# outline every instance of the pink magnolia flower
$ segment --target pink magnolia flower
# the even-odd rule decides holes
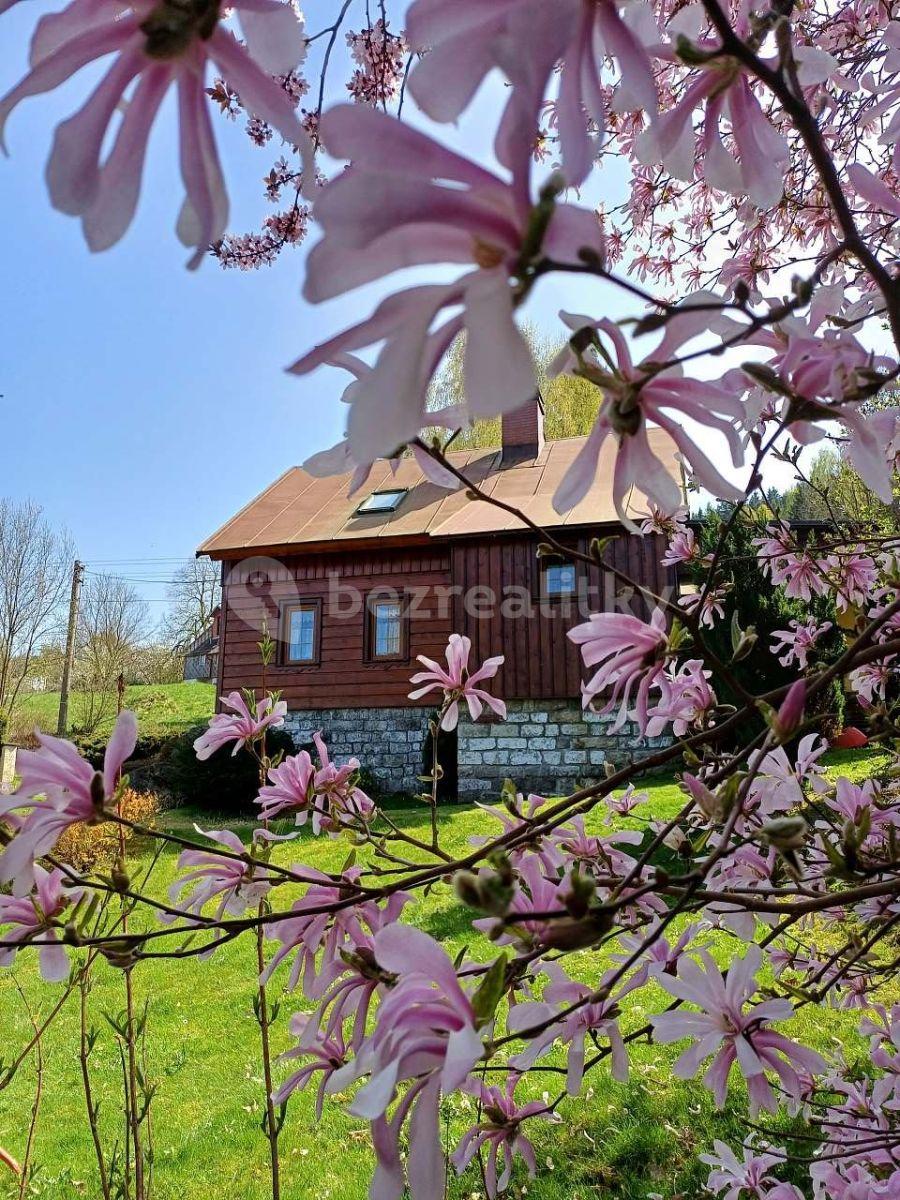
[[[848,674],[848,682],[863,707],[871,707],[876,701],[885,699],[890,682],[897,674],[897,663],[896,656],[891,655],[879,661],[874,661],[856,668]]]
[[[635,865],[635,860],[620,848],[624,845],[637,846],[642,842],[643,836],[640,831],[631,829],[619,829],[607,834],[590,835],[586,832],[583,816],[577,815],[555,830],[550,836],[551,843],[559,848],[561,866],[565,871],[576,865],[590,873],[605,874],[625,874]]]
[[[859,393],[868,389],[879,376],[888,379],[895,365],[891,358],[873,355],[847,328],[819,329],[829,315],[842,316],[843,295],[831,294],[828,303],[811,306],[808,319],[792,317],[779,326],[749,335],[747,341],[773,351],[773,356],[765,364],[791,396],[783,401],[781,418],[787,423],[792,438],[802,445],[815,444],[827,436],[820,423],[834,421],[843,425],[847,438],[842,450],[858,475],[886,503],[891,503],[893,464],[892,445],[898,429],[898,408],[884,409],[867,413]],[[720,383],[737,391],[748,389],[762,401],[771,400],[771,393],[756,384],[755,379],[739,368],[726,372]],[[853,313],[847,313],[847,324],[853,323]],[[723,321],[723,327],[737,328]]]
[[[894,1170],[888,1178],[880,1179],[861,1163],[843,1163],[830,1160],[811,1165],[810,1172],[812,1177],[815,1200],[896,1200],[900,1193],[900,1170]]]
[[[557,885],[555,898],[545,892],[542,899],[534,898],[533,910],[560,908],[571,894],[573,867],[585,877],[598,879],[596,899],[604,902],[615,890],[614,886],[599,881],[602,876],[624,877],[636,866],[636,860],[621,847],[626,846],[637,847],[644,840],[639,830],[619,829],[607,834],[589,835],[585,830],[583,817],[577,815],[542,842],[542,848],[549,846],[554,853],[558,870],[563,876]],[[616,892],[617,899],[624,903],[618,911],[617,918],[622,927],[644,924],[655,913],[667,911],[665,901],[651,892],[641,892],[641,886],[650,875],[650,868],[645,867],[628,887]],[[544,939],[552,940],[553,925],[534,921],[525,923]],[[545,862],[548,854],[543,849],[537,852]],[[528,863],[527,859],[519,869],[523,876]],[[511,912],[520,911],[513,902]],[[633,903],[625,904],[632,897]]]
[[[235,857],[226,857],[213,850],[186,849],[179,855],[178,869],[194,868],[171,884],[169,891],[170,902],[187,913],[200,915],[207,904],[214,900],[218,902],[213,914],[217,920],[227,916],[238,917],[257,905],[270,891],[273,879],[264,869],[246,861],[247,849],[237,834],[229,830],[203,830],[195,826],[199,834],[222,846]],[[179,919],[172,914],[164,914],[161,919],[167,924]]]
[[[542,917],[532,918],[531,913],[559,912],[563,910],[563,890],[556,878],[547,878],[541,855],[529,854],[520,863],[514,892],[505,915],[512,920],[511,925],[498,917],[489,916],[472,921],[473,927],[483,932],[498,945],[515,944],[527,948],[540,947],[554,923]]]
[[[658,117],[637,138],[634,149],[637,160],[647,166],[661,162],[669,173],[682,180],[693,181],[696,157],[705,182],[713,189],[747,197],[760,208],[770,208],[781,199],[789,156],[787,140],[773,128],[760,107],[743,66],[735,58],[719,53],[718,37],[698,37],[700,30],[693,24],[698,14],[690,6],[667,24],[670,34],[688,36],[701,56],[708,53],[708,60],[696,66],[679,101]],[[705,105],[697,156],[693,121],[696,111]],[[723,142],[720,125],[723,117],[730,123],[733,152]],[[739,37],[749,35],[748,19],[743,11],[736,25]],[[674,58],[677,53],[674,46],[660,50],[660,56]]]
[[[587,683],[582,684],[583,703],[586,708],[600,695],[609,691],[610,696],[601,713],[609,713],[618,706],[618,712],[612,726],[614,730],[620,728],[628,718],[630,705],[635,704],[634,714],[642,733],[646,732],[649,718],[649,693],[663,675],[668,644],[664,615],[661,609],[654,609],[649,624],[627,614],[609,613],[593,613],[587,622],[574,627],[567,635],[579,647],[586,667],[597,668]]]
[[[58,868],[48,872],[37,864],[34,869],[35,889],[28,897],[17,897],[0,894],[0,942],[13,942],[25,945],[35,937],[44,943],[38,950],[38,959],[42,978],[48,982],[62,982],[68,977],[70,966],[67,951],[59,941],[58,927],[63,913],[82,897],[82,889],[64,887],[64,872]],[[0,967],[13,965],[17,952],[17,945],[0,946]]]
[[[102,808],[114,798],[123,763],[131,756],[137,737],[137,722],[133,713],[125,711],[119,715],[105,753],[103,772],[97,772],[68,741],[38,733],[39,750],[21,750],[16,761],[22,783],[9,797],[0,798],[0,819],[5,817],[15,825],[15,836],[0,855],[0,883],[11,883],[14,896],[25,896],[34,885],[34,861],[51,852],[64,829],[80,821],[95,822],[101,818]],[[17,814],[23,809],[30,810],[24,817]]]
[[[529,265],[521,260],[535,215],[527,153],[515,162],[509,182],[451,151],[392,116],[360,106],[346,105],[331,109],[320,122],[324,144],[334,157],[351,160],[351,167],[327,184],[316,201],[316,216],[324,236],[309,254],[304,296],[318,303],[405,268],[432,263],[452,263],[468,268],[454,283],[418,286],[390,295],[368,318],[305,354],[290,370],[302,375],[346,352],[383,342],[375,364],[352,403],[347,428],[349,452],[358,463],[377,455],[391,455],[429,423],[425,397],[428,379],[457,333],[466,330],[465,366],[466,390],[472,415],[495,415],[518,408],[535,393],[535,376],[530,351],[513,318],[517,300],[510,280]],[[592,211],[556,202],[557,185],[553,181],[538,202],[551,208],[541,251],[565,262],[577,262],[581,249],[604,252],[600,227]],[[431,330],[441,313],[460,306],[465,311]]]
[[[872,620],[884,617],[888,609],[896,599],[900,598],[900,591],[886,587],[875,588],[869,601],[874,601],[869,610],[868,616]],[[896,612],[883,622],[877,635],[877,640],[884,641],[900,636],[900,613]]]
[[[796,762],[792,764],[784,748],[780,746],[768,752],[760,763],[755,777],[751,782],[746,809],[765,818],[782,814],[804,802],[804,784],[819,793],[827,787],[822,778],[823,768],[818,761],[828,748],[826,741],[814,733],[809,733],[801,739],[797,749]]]
[[[701,556],[694,531],[688,527],[682,527],[675,530],[660,564],[667,566],[674,566],[695,561]]]
[[[628,784],[621,794],[617,794],[607,798],[607,804],[609,811],[607,818],[607,824],[611,824],[614,816],[625,817],[630,815],[637,807],[649,801],[649,796],[647,792],[638,792],[632,784]]]
[[[869,555],[864,553],[861,547],[856,547],[853,551],[840,553],[832,558],[832,572],[837,582],[836,601],[839,610],[844,610],[853,605],[864,606],[875,589],[879,573],[875,562]]]
[[[819,622],[816,618],[810,617],[804,622],[793,619],[789,621],[789,629],[773,631],[772,653],[779,655],[779,660],[785,667],[795,663],[802,670],[807,667],[809,655],[820,638],[832,628],[832,623],[828,621]]]
[[[735,468],[743,464],[743,447],[736,425],[745,415],[745,407],[734,391],[714,383],[686,378],[679,365],[664,366],[685,342],[711,329],[711,316],[704,304],[716,298],[701,292],[685,299],[678,313],[668,320],[662,340],[643,362],[633,364],[629,345],[621,329],[612,321],[562,312],[561,317],[575,335],[550,368],[555,373],[587,369],[604,396],[594,427],[553,496],[553,506],[559,514],[571,510],[588,492],[596,474],[600,451],[608,436],[615,437],[618,447],[612,485],[614,503],[620,520],[631,530],[639,528],[625,510],[634,487],[640,490],[656,508],[671,514],[683,504],[682,490],[664,463],[653,454],[646,431],[650,421],[667,431],[699,483],[719,498],[737,500],[743,491],[725,479],[707,456],[688,435],[679,420],[686,417],[723,434],[729,446]],[[587,350],[572,348],[589,337]]]
[[[745,890],[754,891],[764,886],[771,886],[771,878],[775,863],[775,850],[769,847],[764,852],[751,843],[739,846],[730,854],[719,860],[707,876],[707,886],[714,891]],[[773,926],[777,920],[774,914],[756,914],[739,905],[722,901],[707,903],[704,909],[705,916],[716,926],[727,929],[745,941],[751,941],[756,935],[758,920]]]
[[[304,171],[311,186],[315,176],[312,145],[295,112],[293,103],[272,75],[287,75],[301,62],[305,52],[304,30],[291,4],[275,0],[235,0],[247,48],[219,23],[219,8],[214,4],[185,6],[170,0],[129,0],[121,5],[110,0],[74,0],[63,10],[40,19],[31,44],[31,71],[0,102],[0,142],[5,120],[22,99],[57,88],[87,65],[115,54],[109,70],[82,109],[58,127],[46,172],[51,202],[60,211],[80,217],[90,249],[105,250],[121,238],[131,223],[137,205],[149,133],[167,92],[174,83],[178,92],[181,166],[186,196],[176,228],[182,243],[195,249],[188,266],[197,267],[210,245],[224,235],[229,209],[204,84],[210,62],[239,96],[247,110],[270,124],[303,153]],[[100,163],[109,128],[117,109],[124,112],[109,153]],[[126,100],[128,89],[137,80],[132,95]]]
[[[677,670],[664,673],[658,681],[661,693],[658,703],[647,712],[650,718],[647,727],[647,734],[652,737],[659,736],[670,723],[676,736],[683,737],[697,724],[702,723],[717,703],[717,697],[709,683],[711,672],[704,669],[704,662],[698,658],[687,661]]]
[[[278,816],[294,814],[297,827],[305,824],[311,812],[313,833],[317,835],[323,830],[336,835],[347,825],[371,820],[375,809],[373,801],[355,782],[360,767],[359,760],[352,758],[342,766],[332,763],[320,731],[312,735],[321,763],[316,767],[307,751],[303,750],[296,755],[286,757],[280,764],[268,771],[269,783],[261,788],[256,800],[260,806],[262,819],[268,821]]]
[[[783,587],[786,596],[793,599],[799,599],[808,603],[814,595],[825,595],[831,591],[831,583],[828,577],[829,563],[828,559],[817,559],[813,553],[806,552],[798,553],[789,552],[780,561],[770,560],[770,572],[773,583]]]
[[[523,831],[534,822],[541,808],[548,803],[548,798],[533,794],[526,796],[517,793],[514,806],[492,805],[477,801],[477,806],[501,824],[503,834]],[[538,857],[549,875],[558,869],[560,864],[559,856],[554,846],[542,838],[535,844],[520,842],[509,850],[510,861],[515,868],[530,855]],[[467,839],[472,846],[481,846],[492,840],[494,836],[475,834]],[[476,875],[483,869],[478,868]]]
[[[642,961],[646,965],[649,978],[657,979],[664,974],[669,975],[676,974],[681,957],[688,949],[700,931],[700,926],[690,922],[673,943],[664,935],[656,935],[643,952]],[[641,928],[635,933],[620,936],[620,943],[626,953],[613,955],[614,960],[624,962],[634,953],[641,949],[659,926],[659,921],[653,921],[647,927]]]
[[[785,1093],[797,1099],[801,1091],[800,1069],[816,1075],[825,1069],[824,1060],[816,1053],[767,1028],[773,1021],[788,1020],[794,1013],[793,1005],[785,999],[770,999],[744,1009],[757,990],[756,976],[762,964],[762,950],[752,945],[743,958],[734,958],[724,978],[707,951],[699,951],[705,970],[689,957],[682,956],[676,977],[661,977],[662,986],[673,996],[698,1006],[700,1012],[673,1011],[650,1017],[656,1039],[665,1044],[690,1037],[695,1043],[680,1056],[673,1069],[681,1079],[693,1078],[706,1058],[715,1055],[702,1081],[714,1094],[718,1107],[724,1106],[730,1070],[735,1061],[748,1083],[751,1116],[755,1119],[761,1107],[774,1112],[778,1102],[765,1073],[768,1068],[776,1074]]]
[[[700,1154],[700,1160],[712,1167],[707,1183],[708,1190],[725,1200],[771,1200],[776,1194],[773,1189],[779,1188],[782,1200],[802,1199],[802,1193],[791,1185],[781,1184],[772,1173],[772,1168],[784,1163],[786,1159],[785,1151],[757,1153],[751,1144],[744,1145],[742,1159],[738,1159],[733,1150],[717,1138],[714,1142],[715,1154]]]
[[[900,1005],[893,1005],[889,1010],[879,1003],[873,1006],[875,1015],[869,1015],[860,1022],[860,1034],[870,1037],[870,1055],[874,1065],[891,1076],[894,1092],[900,1085]]]
[[[713,628],[717,620],[723,619],[725,615],[724,602],[729,588],[717,587],[683,595],[679,597],[677,602],[679,606],[699,623],[701,627]]]
[[[363,487],[371,472],[376,460],[357,461],[351,452],[349,441],[346,437],[333,446],[310,457],[302,465],[304,470],[318,479],[353,471],[347,494],[349,499]],[[364,395],[366,382],[374,369],[357,356],[347,353],[337,353],[327,365],[342,367],[353,375],[353,380],[347,387],[341,397],[347,404]],[[441,465],[418,444],[412,443],[409,449],[428,480],[441,487],[455,490],[462,486],[458,478]],[[469,422],[465,405],[452,405],[444,409],[428,411],[428,425],[453,430],[466,426]],[[427,391],[438,362],[429,360],[422,366],[422,395],[427,399]],[[392,470],[395,474],[403,460],[399,453],[389,460]],[[432,342],[439,359],[445,348],[443,342]]]
[[[461,987],[449,956],[430,936],[412,926],[391,925],[375,937],[375,957],[380,968],[398,977],[378,1009],[374,1033],[360,1049],[355,1061],[357,1075],[369,1073],[369,1081],[357,1092],[349,1111],[371,1121],[378,1169],[370,1191],[371,1200],[399,1200],[403,1193],[403,1166],[399,1151],[399,1130],[410,1111],[410,1147],[406,1165],[411,1200],[443,1200],[444,1178],[439,1109],[441,1093],[459,1089],[484,1053],[484,1047],[470,1000]],[[391,1121],[385,1117],[399,1082],[411,1081]]]
[[[324,1036],[319,1029],[311,1035],[311,1020],[309,1014],[300,1012],[294,1014],[289,1023],[290,1033],[298,1039],[297,1045],[280,1056],[281,1061],[290,1061],[300,1058],[308,1060],[288,1077],[272,1095],[273,1102],[277,1105],[284,1103],[295,1091],[305,1089],[320,1071],[321,1076],[316,1093],[315,1111],[317,1120],[321,1119],[325,1095],[340,1088],[340,1072],[346,1068],[348,1061],[348,1050],[340,1026],[331,1036]]]
[[[478,721],[486,704],[502,721],[506,715],[506,704],[477,685],[495,676],[505,660],[503,655],[486,659],[482,666],[470,674],[468,664],[472,641],[465,635],[451,634],[446,651],[447,668],[422,654],[416,658],[426,669],[412,676],[410,682],[419,686],[409,693],[409,699],[418,699],[434,691],[443,691],[445,708],[441,723],[442,729],[451,730],[457,727],[460,700],[465,700],[472,720]]]
[[[834,795],[825,799],[827,805],[843,823],[859,827],[865,825],[868,831],[863,845],[871,850],[879,846],[891,836],[891,832],[900,829],[900,815],[893,804],[883,802],[880,786],[875,779],[867,779],[861,784],[854,783],[845,777],[840,777],[837,781]]]
[[[551,981],[545,989],[541,1002],[524,1002],[511,1009],[507,1022],[509,1030],[529,1041],[526,1049],[514,1057],[510,1064],[517,1070],[529,1070],[558,1037],[568,1045],[567,1072],[567,1089],[570,1095],[579,1095],[585,1067],[586,1041],[601,1036],[608,1041],[612,1077],[623,1083],[628,1077],[627,1049],[618,1022],[621,1011],[620,1002],[627,994],[646,983],[649,971],[643,967],[611,994],[602,998],[604,979],[597,988],[571,980],[557,963],[550,963],[544,968]],[[529,1039],[529,1030],[547,1025],[541,1031]]]
[[[773,572],[794,550],[790,529],[785,525],[774,523],[766,526],[765,536],[753,539],[753,543],[756,547],[760,570],[765,574],[771,576]]]
[[[688,518],[689,514],[687,509],[682,506],[670,514],[663,511],[651,503],[649,513],[640,521],[639,532],[643,535],[656,533],[664,535],[668,538],[674,538],[684,527],[684,523]]]
[[[622,7],[611,0],[559,0],[551,6],[540,0],[477,0],[459,12],[449,13],[443,0],[416,0],[407,14],[407,34],[415,50],[427,51],[410,76],[409,87],[419,106],[435,121],[456,121],[488,73],[499,65],[512,84],[509,102],[499,128],[495,149],[499,160],[508,164],[514,132],[532,136],[551,76],[558,61],[562,59],[556,121],[566,180],[571,187],[581,185],[593,166],[596,151],[588,124],[602,130],[607,108],[600,66],[607,56],[617,59],[621,80],[615,106],[621,112],[640,108],[653,117],[657,110],[657,95],[651,62],[644,43],[659,40],[651,12],[639,3]]]
[[[254,701],[255,711],[251,712],[246,699],[240,692],[234,691],[220,701],[231,713],[219,713],[209,720],[209,729],[194,741],[194,748],[198,759],[204,761],[225,745],[234,743],[232,755],[236,755],[245,744],[256,742],[267,728],[282,726],[288,705],[283,701],[273,702],[272,696],[266,696],[258,702]]]
[[[481,1116],[479,1122],[465,1133],[449,1160],[461,1175],[475,1157],[487,1147],[487,1158],[483,1168],[487,1195],[492,1198],[506,1189],[510,1181],[515,1155],[521,1156],[532,1179],[536,1174],[537,1166],[533,1145],[522,1131],[523,1122],[532,1118],[551,1120],[558,1119],[543,1101],[533,1101],[518,1106],[513,1097],[520,1077],[511,1072],[503,1089],[475,1081],[465,1087],[478,1100]],[[502,1161],[502,1168],[498,1176],[498,1166]]]
[[[374,937],[382,930],[397,921],[411,897],[407,892],[394,892],[381,907],[371,900],[348,905],[347,901],[358,884],[361,868],[353,867],[344,872],[339,881],[325,875],[308,887],[303,897],[292,905],[293,916],[279,921],[268,928],[282,945],[263,972],[262,982],[268,981],[280,964],[293,954],[294,958],[286,985],[292,991],[300,981],[304,996],[319,1003],[316,1028],[325,1020],[325,1034],[330,1037],[348,1017],[354,1017],[354,1032],[350,1045],[357,1045],[364,1036],[369,1005],[383,979],[375,960]],[[303,872],[314,876],[319,874],[308,867]]]

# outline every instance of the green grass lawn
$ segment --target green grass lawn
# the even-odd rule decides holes
[[[264,1142],[258,1129],[262,1088],[253,1011],[253,944],[250,938],[223,947],[211,962],[162,960],[140,963],[132,977],[139,1002],[149,1001],[149,1074],[159,1087],[153,1110],[155,1200],[267,1200]],[[739,1085],[734,1085],[734,1103],[722,1114],[714,1113],[709,1094],[700,1084],[674,1081],[669,1068],[681,1047],[631,1046],[631,1078],[625,1085],[613,1082],[604,1064],[587,1078],[584,1096],[562,1104],[562,1125],[534,1129],[541,1172],[532,1184],[519,1173],[509,1194],[549,1200],[588,1200],[597,1196],[645,1200],[654,1192],[665,1198],[698,1196],[709,1169],[696,1160],[718,1136],[736,1145],[743,1136]],[[35,1155],[39,1170],[27,1195],[52,1200],[99,1195],[83,1109],[77,1054],[77,997],[71,997],[46,1041],[45,1102],[39,1118]],[[364,1200],[373,1162],[366,1123],[345,1116],[340,1098],[327,1099],[322,1120],[316,1123],[310,1094],[296,1094],[290,1105],[282,1141],[285,1170],[284,1200]],[[121,1135],[121,1108],[117,1083],[120,1068],[114,1034],[103,1016],[123,1009],[122,975],[104,964],[97,970],[89,1004],[99,1037],[92,1061],[104,1132],[110,1141]],[[448,886],[438,886],[408,909],[406,916],[441,942],[452,956],[468,945],[470,953],[485,958],[495,952],[469,926],[470,913],[458,906]],[[31,1002],[46,1013],[61,988],[40,984],[25,957],[13,972],[0,972],[0,1057],[8,1062],[28,1039],[29,1027],[14,983],[17,979]],[[21,1156],[33,1099],[34,1060],[0,1096],[0,1145]],[[854,1053],[858,1013],[802,1011],[788,1032],[826,1052],[838,1042]],[[464,850],[471,836],[496,830],[496,824],[478,808],[442,809],[442,840],[449,850]],[[278,850],[278,859],[338,870],[347,856],[346,843],[304,838]],[[673,780],[656,780],[646,788],[650,801],[627,822],[632,825],[675,812],[684,800]],[[627,1007],[623,1029],[636,1028],[669,1000],[665,993],[644,988]],[[831,769],[863,779],[884,761],[879,755],[841,754]],[[191,832],[195,819],[209,829],[225,822],[181,808],[163,817],[170,831]],[[605,964],[605,954],[584,952],[568,961],[571,972],[594,978]],[[456,1200],[473,1200],[484,1191],[476,1171],[450,1184],[448,1195]],[[153,888],[160,895],[175,877],[176,851],[166,851],[156,865]],[[284,996],[277,1018],[277,1048],[287,1048],[287,1016],[301,1005],[299,996]],[[391,814],[404,829],[423,835],[428,823],[423,809],[404,809]],[[450,1143],[466,1126],[460,1100],[445,1106]],[[557,1093],[561,1077],[546,1072],[529,1080],[530,1094]],[[726,932],[709,936],[717,957],[727,957],[734,943]],[[598,812],[588,821],[598,827],[603,818]],[[241,834],[251,826],[229,822]]]
[[[213,684],[197,682],[184,682],[164,685],[137,685],[126,688],[124,704],[138,715],[141,734],[154,736],[176,733],[206,721],[214,712],[215,688]],[[14,732],[30,732],[36,727],[55,734],[59,705],[59,692],[28,694],[18,702],[13,716],[12,727]],[[71,728],[76,729],[83,723],[85,699],[81,694],[75,693],[70,697],[69,722]],[[108,736],[115,718],[115,699],[111,698],[108,714],[96,733],[98,737]]]

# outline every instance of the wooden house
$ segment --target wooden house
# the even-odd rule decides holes
[[[604,762],[642,751],[633,729],[610,735],[607,719],[582,711],[580,657],[565,633],[592,612],[619,606],[641,614],[641,603],[614,573],[537,556],[538,538],[517,515],[460,490],[446,491],[427,480],[413,458],[404,456],[395,473],[387,462],[377,463],[362,491],[348,499],[349,475],[315,479],[298,467],[291,468],[204,542],[197,553],[222,561],[223,597],[218,646],[219,694],[242,688],[276,688],[289,705],[288,725],[301,743],[321,727],[335,756],[356,755],[383,785],[418,791],[432,701],[407,698],[419,654],[441,660],[451,631],[471,637],[473,663],[501,654],[506,660],[490,688],[509,705],[506,723],[460,721],[458,736],[441,748],[449,779],[458,765],[460,794],[486,789],[511,776],[526,790],[559,789],[602,774]],[[585,439],[544,442],[542,406],[538,400],[504,418],[502,447],[454,452],[449,458],[481,491],[521,512],[566,545],[586,551],[593,537],[618,534],[606,557],[639,584],[658,592],[674,585],[673,573],[660,566],[663,538],[625,533],[614,512],[611,490],[614,447],[608,439],[593,488],[584,500],[562,518],[552,509],[552,495]],[[649,431],[654,450],[681,481],[675,447],[662,430]],[[258,645],[265,630],[277,643],[274,660],[264,667]],[[635,493],[629,507],[636,514],[647,510],[646,500]]]

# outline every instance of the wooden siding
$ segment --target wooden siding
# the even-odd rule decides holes
[[[292,709],[406,705],[417,654],[442,660],[450,632],[466,633],[473,641],[473,661],[479,663],[491,655],[504,654],[506,661],[491,690],[506,699],[563,699],[579,697],[582,674],[577,648],[566,637],[568,629],[586,618],[587,612],[613,609],[627,588],[610,573],[579,564],[579,579],[592,589],[584,612],[574,603],[568,614],[540,602],[540,566],[536,556],[536,539],[529,536],[496,534],[424,547],[356,549],[352,552],[306,553],[281,560],[252,558],[223,566],[223,619],[220,633],[219,694],[246,687],[279,689]],[[272,635],[277,636],[282,605],[308,599],[322,599],[321,662],[310,666],[273,664],[263,676],[258,649],[264,612]],[[366,662],[365,597],[380,588],[393,589],[414,600],[408,619],[408,657],[406,661]],[[673,585],[674,574],[658,565],[666,543],[660,536],[639,537],[622,535],[605,552],[615,566],[658,593]],[[358,589],[361,602],[352,616],[346,616],[348,597],[334,595],[337,583]],[[248,584],[248,577],[262,566],[267,584],[255,594]],[[583,552],[589,548],[589,533],[570,534],[569,545]],[[510,610],[530,601],[536,609],[531,617],[514,616]],[[638,599],[630,610],[646,618],[646,608]],[[427,707],[434,702],[428,698],[417,703]]]
[[[417,654],[441,657],[453,624],[449,592],[449,548],[428,546],[422,550],[374,550],[350,555],[329,553],[286,558],[282,561],[251,559],[228,566],[224,572],[224,619],[222,635],[220,691],[267,687],[279,690],[291,709],[405,705]],[[273,638],[277,635],[281,605],[313,598],[322,600],[321,662],[310,666],[274,663],[264,675],[258,649],[264,612]],[[366,662],[364,598],[378,588],[395,590],[419,601],[408,617],[408,661]],[[264,589],[256,595],[247,585],[247,578],[262,565],[267,577]],[[351,616],[349,596],[336,594],[336,583],[357,589],[362,602]]]
[[[536,538],[493,538],[453,542],[451,550],[451,573],[454,584],[461,584],[464,591],[483,584],[500,596],[511,586],[527,588],[533,599],[536,614],[529,619],[513,616],[509,610],[496,609],[489,619],[467,610],[462,595],[455,601],[454,629],[471,637],[475,663],[500,653],[506,658],[492,690],[506,699],[562,699],[579,697],[583,675],[578,650],[566,635],[570,628],[587,619],[588,612],[608,611],[621,604],[630,589],[613,574],[580,563],[577,568],[580,586],[588,586],[588,601],[581,612],[576,599],[567,611],[555,604],[540,601],[540,564],[536,556]],[[665,540],[657,534],[645,537],[621,535],[607,547],[606,558],[617,569],[658,594],[673,586],[675,574],[658,563],[665,550]],[[644,620],[648,615],[648,607],[639,597],[631,600],[630,611]],[[566,544],[586,554],[590,536],[584,533]]]

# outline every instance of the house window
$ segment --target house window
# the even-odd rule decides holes
[[[357,510],[358,514],[382,513],[395,511],[407,494],[408,489],[393,489],[389,490],[376,491],[369,495],[359,506]]]
[[[313,665],[318,663],[320,658],[321,612],[321,600],[313,600],[286,606],[282,617],[282,658],[284,663]]]
[[[545,565],[543,572],[543,591],[545,596],[550,599],[566,597],[574,595],[576,591],[576,569],[575,564],[567,563]]]
[[[396,660],[404,660],[408,657],[407,634],[407,617],[401,597],[383,598],[374,596],[369,599],[367,617],[367,658],[371,661]]]

